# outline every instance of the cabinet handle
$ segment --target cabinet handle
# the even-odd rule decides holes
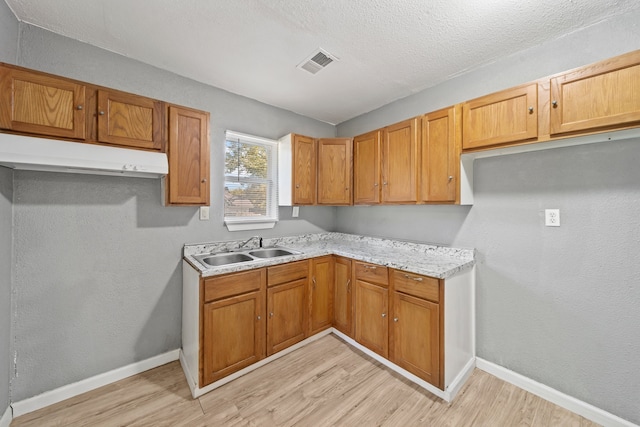
[[[105,114],[105,112],[103,111],[99,111],[99,115],[101,115],[101,116]]]
[[[314,276],[312,279],[313,287],[314,290],[316,287],[316,279]]]
[[[207,181],[206,177],[205,179],[204,177],[201,182],[204,183],[208,182]]]
[[[557,108],[558,107],[558,103],[557,100],[553,100],[552,103],[553,108]]]
[[[351,290],[351,279],[348,279],[346,286],[347,288],[347,292],[350,292]]]
[[[378,187],[380,185],[378,183],[374,183],[374,187]]]
[[[295,188],[300,188],[300,185],[298,184],[296,184]]]
[[[274,315],[274,313],[272,312],[271,313],[270,311],[269,316],[271,319]]]
[[[382,316],[383,318],[386,317],[386,313],[382,313]]]
[[[534,108],[535,107],[531,106],[528,108],[530,114],[532,114],[534,112]]]
[[[393,320],[394,322],[398,322],[399,318],[397,317],[396,316]]]
[[[448,179],[450,181],[454,180],[453,179],[453,176],[449,176]]]
[[[258,315],[257,318],[257,320],[261,320],[261,316]]]
[[[367,269],[373,270],[377,269],[377,266],[369,265],[364,265],[364,268]]]
[[[383,185],[385,186],[389,184],[385,181],[383,181]]]
[[[83,110],[83,106],[82,105],[78,105],[77,108],[77,110]]]
[[[424,280],[420,277],[416,277],[410,276],[406,274],[403,276],[407,279],[408,279],[420,282]]]

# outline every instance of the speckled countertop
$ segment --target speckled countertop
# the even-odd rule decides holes
[[[264,238],[263,247],[279,246],[302,252],[294,255],[226,265],[217,267],[205,266],[193,256],[204,254],[236,250],[243,240],[184,245],[182,257],[205,277],[223,274],[279,264],[326,255],[333,254],[397,269],[442,279],[450,277],[460,271],[470,268],[474,265],[474,249],[461,249],[395,240],[377,238],[332,232],[275,238]],[[248,249],[257,248],[257,238],[246,248]]]

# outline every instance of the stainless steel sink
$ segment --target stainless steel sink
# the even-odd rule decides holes
[[[212,266],[218,266],[230,264],[251,261],[255,259],[247,254],[241,253],[223,253],[225,254],[208,255],[200,256],[196,256],[196,259],[207,265]]]
[[[284,256],[297,254],[298,252],[286,249],[276,248],[270,248],[266,249],[262,249],[250,251],[249,254],[252,256],[260,258],[271,258]]]
[[[195,255],[194,258],[206,267],[212,267],[221,266],[238,263],[243,263],[256,262],[262,259],[266,259],[301,254],[302,252],[297,251],[286,248],[272,247],[270,248],[250,249],[240,252],[230,252],[207,254]]]

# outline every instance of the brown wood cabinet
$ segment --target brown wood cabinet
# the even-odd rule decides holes
[[[267,296],[267,357],[303,340],[306,336],[308,321],[308,301],[307,296],[309,264],[306,260],[267,268],[268,283]]]
[[[111,90],[97,90],[97,133],[99,142],[126,147],[161,151],[163,147],[163,107],[161,102],[137,95]]]
[[[443,349],[443,314],[440,305],[442,288],[438,279],[420,275],[393,270],[391,274],[391,284],[393,289],[392,312],[390,325],[390,360],[394,363],[439,388],[443,388],[443,364],[444,360]]]
[[[459,107],[452,107],[427,114],[422,117],[420,181],[420,201],[425,202],[453,203],[459,200],[460,138],[460,116],[461,112]]]
[[[551,79],[550,135],[554,135],[575,132],[621,127],[640,122],[640,50],[630,54],[593,64],[561,75]]]
[[[353,138],[353,149],[354,153],[353,160],[354,177],[353,192],[353,200],[354,204],[376,204],[380,203],[381,197],[381,145],[383,130],[377,130]]]
[[[320,205],[348,205],[352,204],[352,139],[348,138],[333,138],[329,139],[319,139],[317,145],[317,166],[318,170],[317,193],[317,203]]]
[[[355,262],[355,333],[356,341],[384,357],[388,358],[389,339],[388,330],[388,280],[386,267],[359,262]]]
[[[353,303],[352,280],[352,270],[351,266],[352,262],[350,259],[336,256],[334,263],[334,322],[333,324],[335,328],[350,337],[354,338],[353,323]]]
[[[316,153],[316,142],[313,138],[300,135],[293,135],[292,147],[293,159],[292,184],[293,205],[312,205],[316,203],[317,156]]]
[[[382,202],[391,204],[398,203],[416,203],[418,198],[417,192],[419,159],[418,146],[420,129],[419,124],[420,118],[413,118],[385,128],[382,149]]]
[[[85,121],[86,107],[85,102],[86,86],[77,82],[41,73],[18,69],[0,64],[0,128],[24,133],[74,139],[85,140]]]
[[[531,83],[481,97],[464,103],[463,107],[463,130],[462,149],[466,150],[534,139],[538,136],[537,83]]]
[[[309,295],[309,336],[328,328],[332,326],[333,320],[333,301],[334,279],[334,260],[332,255],[312,259],[311,264],[311,275]]]
[[[247,272],[237,273],[203,280],[202,323],[201,334],[202,338],[201,357],[201,384],[206,385],[254,363],[265,357],[265,301],[266,269],[259,269]]]
[[[165,179],[166,199],[166,204],[173,205],[209,205],[210,196],[209,143],[209,113],[176,106],[168,106],[168,144],[167,153],[169,161],[169,173]]]

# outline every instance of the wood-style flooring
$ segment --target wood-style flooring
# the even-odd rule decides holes
[[[328,335],[197,399],[192,399],[180,365],[174,362],[16,418],[10,426],[312,426],[574,426],[596,426],[592,422],[477,369],[454,401],[449,404],[401,377],[332,335]]]

